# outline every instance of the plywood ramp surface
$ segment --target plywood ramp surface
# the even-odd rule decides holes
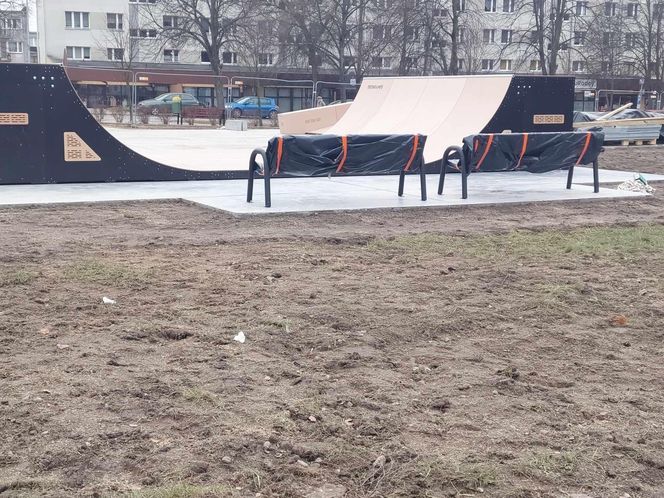
[[[346,112],[351,106],[351,102],[343,103],[280,114],[278,116],[280,133],[287,134],[323,133],[337,122]]]
[[[498,109],[506,94],[512,79],[511,75],[478,76],[406,77],[400,78],[365,78],[354,102],[338,122],[329,128],[326,132],[339,135],[356,134],[422,134],[428,137],[424,152],[425,162],[432,162],[441,158],[445,148],[451,145],[460,145],[464,136],[480,132],[489,122]]]

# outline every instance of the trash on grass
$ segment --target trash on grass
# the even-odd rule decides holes
[[[102,299],[103,304],[116,304],[116,301],[105,296]]]
[[[241,331],[235,336],[234,336],[233,340],[242,343],[244,343],[246,339],[245,334]]]

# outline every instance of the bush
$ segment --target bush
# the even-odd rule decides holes
[[[105,116],[106,110],[106,108],[99,106],[101,107],[96,107],[92,109],[92,112],[97,121],[101,123],[103,120]]]
[[[115,107],[111,107],[109,110],[114,119],[116,123],[123,123],[126,115],[127,114],[127,110],[125,107],[121,106],[117,106]]]
[[[139,119],[142,124],[149,124],[149,120],[151,113],[151,112],[150,108],[144,107],[138,107],[138,113]]]
[[[159,108],[158,113],[158,115],[164,125],[168,125],[170,121],[171,115],[172,114],[170,109],[166,108]]]

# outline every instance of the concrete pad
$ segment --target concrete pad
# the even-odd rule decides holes
[[[591,186],[586,184],[592,183],[592,169],[579,167],[575,171],[575,182],[571,190],[565,189],[566,171],[558,171],[542,174],[532,174],[524,172],[476,173],[469,176],[469,199],[461,200],[461,178],[459,174],[447,175],[444,196],[436,194],[438,175],[427,175],[428,201],[421,201],[418,175],[407,175],[403,197],[397,197],[398,176],[343,177],[321,178],[285,178],[272,180],[272,208],[264,208],[263,179],[256,181],[254,188],[254,202],[246,203],[246,180],[216,181],[154,182],[83,184],[23,185],[0,186],[0,206],[115,201],[170,199],[182,199],[237,214],[262,214],[296,212],[355,210],[386,208],[449,206],[574,200],[585,199],[592,200],[643,197],[647,194],[602,188],[599,193],[594,193]],[[603,183],[620,182],[633,178],[633,173],[601,170],[600,179]],[[644,175],[648,181],[664,181],[664,175]]]

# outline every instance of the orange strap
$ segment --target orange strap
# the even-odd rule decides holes
[[[591,134],[589,131],[586,136],[585,144],[579,157],[575,164],[575,166],[579,165],[581,162],[586,153],[590,143],[591,138]]]
[[[347,136],[343,136],[341,137],[342,141],[342,157],[340,162],[337,168],[336,172],[339,173],[341,172],[346,161],[347,157],[348,145],[347,140]]]
[[[524,133],[523,136],[523,142],[521,151],[519,159],[515,169],[518,169],[526,152],[528,140],[528,133]]]
[[[413,148],[409,159],[404,169],[404,171],[409,171],[410,168],[415,158],[419,143],[419,135],[414,135],[413,138]]]
[[[279,137],[278,140],[277,155],[276,174],[279,174],[280,170],[280,166],[282,158],[283,152],[283,137]]]
[[[479,140],[476,138],[474,142],[474,145],[473,152],[476,152],[479,145]]]
[[[488,140],[483,153],[481,157],[476,166],[475,171],[479,171],[479,170],[489,151],[491,145],[493,141],[494,134],[489,134]]]

